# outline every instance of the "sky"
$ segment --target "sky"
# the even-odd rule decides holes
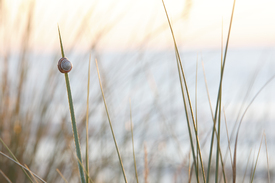
[[[34,3],[32,28],[30,45],[33,49],[44,50],[52,50],[58,48],[58,44],[57,23],[60,27],[64,43],[70,48],[83,49],[89,49],[96,46],[99,49],[120,50],[140,48],[164,49],[173,47],[173,42],[161,0],[49,0],[5,0],[4,5],[2,27],[2,36],[12,33],[10,46],[14,48],[20,45],[20,40],[24,33],[24,28],[32,2]],[[234,0],[164,0],[175,34],[176,39],[179,46],[184,49],[211,48],[219,48],[221,45],[221,37],[226,40],[231,13]],[[275,13],[274,9],[275,5],[275,1],[269,0],[236,0],[236,4],[230,40],[230,45],[234,47],[270,47],[274,46],[275,36]]]

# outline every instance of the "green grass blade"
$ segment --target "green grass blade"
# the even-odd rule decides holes
[[[86,183],[88,183],[89,180],[88,179],[89,175],[88,177],[89,171],[89,136],[88,132],[89,126],[88,121],[89,123],[89,100],[90,78],[90,68],[91,58],[91,54],[89,58],[88,75],[87,92],[87,97],[86,114],[86,173],[87,171],[86,178]]]
[[[198,136],[196,127],[195,122],[194,116],[192,108],[189,94],[187,84],[185,77],[185,76],[181,62],[179,53],[176,42],[174,34],[170,20],[163,0],[162,1],[163,5],[166,15],[171,32],[173,39],[175,49],[177,64],[179,76],[181,87],[184,104],[188,127],[189,136],[191,144],[193,158],[195,163],[195,167],[197,180],[199,183],[198,170],[195,154],[194,148],[193,146],[192,133],[189,120],[188,114],[188,110],[185,97],[183,85],[181,77],[183,78],[187,97],[189,106],[189,111],[190,109],[193,125],[193,126],[195,133],[195,137],[199,155],[200,159],[202,173],[204,182],[205,182],[205,176],[203,163],[201,153]]]
[[[60,43],[61,53],[62,57],[65,57],[63,46],[62,41],[60,30],[59,25],[58,27],[59,39]]]
[[[134,144],[133,129],[132,114],[131,105],[131,101],[129,101],[130,103],[130,114],[131,128],[132,142],[133,155],[135,170],[135,174],[137,183],[139,183],[137,169],[136,160],[135,155]]]
[[[67,91],[69,104],[70,111],[72,124],[73,135],[76,149],[76,153],[78,158],[80,162],[78,162],[78,166],[80,175],[81,183],[85,183],[86,182],[85,179],[83,168],[81,165],[82,161],[80,145],[79,140],[77,128],[75,118],[73,103],[71,91],[69,78],[68,73],[64,73],[65,77]],[[58,28],[59,36],[61,51],[62,57],[65,57],[64,51],[62,43],[61,35],[59,27]]]
[[[207,83],[206,75],[203,62],[202,60],[202,65],[204,77],[205,84],[207,93],[208,101],[210,109],[213,122],[214,125],[214,117],[212,108],[210,96]],[[220,144],[221,143],[217,143],[218,148],[217,153],[219,153],[220,159],[222,166],[223,178],[225,183],[227,182],[225,174],[224,165],[224,164],[221,151]],[[214,128],[214,132],[217,137],[218,135],[216,129],[217,128]],[[226,123],[226,120],[225,121]]]
[[[217,115],[220,99],[220,93],[222,85],[223,76],[225,65],[227,53],[229,42],[229,41],[231,30],[233,18],[234,13],[235,5],[236,0],[234,0],[231,16],[230,22],[229,29],[227,37],[226,45],[223,60],[221,74],[219,87],[217,99],[216,104],[216,108],[215,112],[213,128],[212,133],[210,147],[210,151],[208,161],[208,166],[207,179],[207,183],[209,183],[210,174],[211,164],[212,154],[213,146],[214,136],[214,132],[216,127],[216,123]]]
[[[123,164],[119,150],[116,140],[112,125],[108,110],[104,94],[102,84],[101,82],[99,70],[97,60],[94,61],[96,61],[96,65],[98,76],[100,87],[104,103],[106,112],[107,114],[108,119],[110,128],[112,133],[113,138],[115,145],[117,153],[120,163],[124,178],[125,182],[126,183],[128,183],[125,172],[123,165]]]
[[[73,153],[79,164],[80,164],[83,170],[89,181],[89,182],[94,183],[92,179],[90,178],[88,173],[85,168],[82,162],[80,162],[80,161],[75,153]],[[71,151],[73,152],[73,150]]]

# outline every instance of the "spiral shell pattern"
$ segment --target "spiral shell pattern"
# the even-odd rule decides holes
[[[58,65],[57,65],[60,72],[62,73],[66,73],[70,72],[73,66],[71,62],[65,57],[61,58],[58,62]]]

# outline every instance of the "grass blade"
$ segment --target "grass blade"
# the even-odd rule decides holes
[[[251,149],[249,154],[246,167],[245,172],[243,178],[242,183],[244,183],[245,178],[247,171],[248,167],[251,154],[252,153],[252,149]]]
[[[133,129],[132,114],[131,105],[131,101],[129,101],[130,103],[130,114],[131,128],[132,142],[133,155],[135,170],[135,174],[137,183],[139,183],[137,170],[136,161],[135,155],[134,144]]]
[[[216,108],[215,112],[213,128],[212,133],[210,149],[210,152],[208,160],[208,166],[207,179],[207,183],[209,183],[210,173],[211,165],[212,153],[213,147],[214,135],[216,123],[218,109],[219,105],[221,92],[223,76],[225,65],[227,53],[229,42],[230,35],[232,24],[236,0],[234,0],[231,16],[230,22],[229,29],[227,37],[226,45],[224,54],[222,66],[220,80],[219,88],[218,93],[216,104]]]
[[[110,128],[112,133],[113,138],[115,145],[117,153],[120,163],[124,178],[125,182],[126,183],[128,183],[125,172],[123,165],[123,164],[119,150],[116,140],[112,125],[108,110],[104,94],[102,84],[101,82],[99,70],[97,60],[94,61],[96,61],[96,65],[98,76],[100,87],[104,103],[106,112],[107,114],[108,119]]]
[[[19,163],[17,159],[10,149],[8,147],[4,142],[1,137],[0,140],[1,142],[9,152],[12,157],[13,157],[15,161]],[[27,172],[26,172],[24,168],[21,167],[21,168],[24,173],[28,178],[30,181],[31,182],[33,183],[32,179],[30,177]]]
[[[86,173],[87,171],[86,178],[86,183],[88,183],[89,165],[89,136],[88,132],[89,126],[88,121],[89,123],[89,97],[90,81],[90,68],[91,58],[91,54],[89,58],[88,75],[87,92],[87,97],[86,114]]]
[[[222,96],[222,79],[220,83],[221,88],[219,92],[220,92],[219,95],[219,107],[218,111],[219,109],[218,124],[218,128],[216,137],[217,139],[217,146],[216,150],[217,148],[216,157],[216,166],[215,179],[215,183],[218,183],[219,169],[219,154],[221,154],[220,147],[219,149],[220,143],[220,134],[221,118],[221,112]],[[221,71],[223,67],[223,21],[222,21],[221,38]],[[215,125],[215,122],[214,123]],[[221,159],[222,161],[222,158]]]
[[[256,170],[257,164],[259,157],[260,152],[263,139],[264,135],[262,135],[262,137],[260,145],[258,152],[258,153],[255,164],[252,176],[251,181],[251,183],[253,183],[254,178]]]
[[[145,168],[144,173],[144,182],[147,183],[148,183],[148,174],[149,176],[148,162],[147,156],[148,156],[146,145],[146,142],[144,145],[144,170]]]
[[[235,146],[234,150],[233,163],[232,170],[233,176],[232,174],[233,178],[232,176],[233,180],[233,183],[236,183],[236,160],[237,156],[236,158],[237,154],[237,145],[238,137],[238,133],[237,133],[235,141]]]
[[[76,153],[78,158],[80,162],[78,162],[78,166],[80,175],[81,183],[85,183],[86,182],[85,179],[83,168],[81,165],[82,161],[80,145],[79,140],[77,128],[75,118],[73,103],[71,91],[69,78],[68,73],[63,74],[65,75],[66,86],[67,90],[68,98],[69,105],[71,117],[72,127],[74,139],[76,149]],[[63,46],[62,42],[61,35],[59,27],[58,28],[59,36],[61,51],[62,57],[65,57]]]
[[[37,183],[38,183],[35,176],[34,176],[27,165],[25,163],[25,166],[28,170],[35,181]]]
[[[4,156],[18,165],[22,168],[33,174],[34,176],[44,183],[46,183],[46,181],[45,181],[37,175],[30,170],[29,170],[18,162],[14,160],[2,152],[0,150],[0,154]]]
[[[228,150],[230,155],[231,165],[232,167],[233,163],[233,159],[232,161],[233,157],[232,159],[232,153],[230,143],[231,145],[229,134],[227,122],[226,117],[225,110],[223,106],[223,109],[224,119],[226,131],[228,144]],[[225,158],[226,160],[226,157]]]
[[[196,71],[195,86],[195,115],[196,127],[198,133],[198,117],[197,102],[197,98],[198,88],[197,90],[198,82],[198,54],[197,56],[196,67]],[[196,150],[197,154],[196,155],[196,159],[197,167],[199,166],[198,161],[199,163],[199,156],[198,149],[198,145],[196,145]]]
[[[199,181],[198,172],[198,168],[197,166],[193,142],[192,137],[192,133],[189,120],[188,113],[184,91],[182,80],[183,77],[185,89],[188,101],[189,107],[190,113],[191,111],[191,115],[193,122],[193,126],[195,133],[196,145],[197,143],[198,150],[201,166],[202,173],[204,182],[205,183],[205,176],[203,163],[201,153],[198,136],[196,127],[195,122],[195,120],[193,112],[190,98],[186,81],[185,76],[181,62],[179,52],[177,46],[176,41],[171,23],[169,18],[168,13],[166,9],[164,1],[162,0],[163,5],[166,15],[171,32],[173,39],[175,49],[177,64],[179,76],[181,87],[182,94],[185,108],[185,112],[187,121],[189,135],[193,158],[195,163],[196,176],[198,183]]]
[[[58,173],[62,178],[65,182],[65,183],[69,183],[68,182],[63,175],[59,170],[60,169],[56,169],[56,170]]]
[[[265,144],[266,150],[267,165],[267,173],[268,183],[270,183],[270,173],[269,162],[268,153],[267,144],[266,135],[264,131]]]
[[[207,83],[206,75],[203,62],[202,60],[202,65],[204,77],[204,80],[207,93],[208,101],[210,109],[213,122],[214,125],[214,118],[211,102],[210,96]],[[224,164],[221,151],[220,144],[221,143],[217,143],[217,153],[219,153],[220,159],[222,166],[223,178],[225,183],[227,182],[226,179],[224,167]],[[214,128],[214,132],[216,136],[217,138],[218,136],[216,129],[217,128]],[[226,120],[225,121],[226,123]]]
[[[12,183],[8,177],[0,170],[0,173],[5,179],[8,183]]]

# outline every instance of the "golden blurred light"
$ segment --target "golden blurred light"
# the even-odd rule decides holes
[[[162,5],[161,0],[93,0],[81,0],[77,1],[69,0],[30,0],[26,1],[20,0],[10,0],[5,2],[6,11],[1,11],[7,15],[3,17],[6,29],[10,31],[14,31],[13,35],[19,34],[24,28],[24,22],[26,22],[32,3],[34,4],[32,20],[31,43],[33,49],[46,50],[53,50],[58,49],[57,38],[57,23],[60,27],[64,38],[64,43],[69,47],[77,47],[80,49],[90,49],[94,47],[106,49],[122,49],[137,48],[144,44],[151,48],[163,48],[172,47],[171,35],[169,31],[167,22]],[[188,0],[184,1],[178,0],[166,0],[165,3],[174,28],[178,44],[185,48],[210,47],[220,47],[222,18],[224,22],[224,35],[226,35],[230,17],[233,0],[211,0],[207,1],[197,0]],[[275,26],[270,22],[274,22],[275,12],[272,7],[275,7],[275,1],[267,0],[260,1],[252,0],[237,0],[231,36],[231,46],[270,46],[274,45],[274,38]],[[13,44],[18,46],[17,36],[13,36],[12,40]]]

